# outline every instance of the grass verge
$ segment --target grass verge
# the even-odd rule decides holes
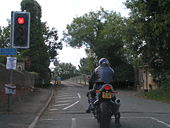
[[[154,90],[147,92],[145,92],[145,98],[149,99],[156,100],[164,102],[170,103],[170,89],[156,89],[158,90]]]

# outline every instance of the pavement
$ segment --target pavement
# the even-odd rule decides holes
[[[7,112],[7,108],[5,108],[2,110],[0,110],[0,128],[34,128],[38,120],[42,114],[48,106],[51,101],[54,94],[54,93],[53,89],[49,88],[48,89],[42,88],[36,88],[26,96],[23,97],[16,101],[12,103],[11,104],[10,108],[10,112]]]

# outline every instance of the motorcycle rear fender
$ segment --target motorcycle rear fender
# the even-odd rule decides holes
[[[101,91],[105,89],[103,88],[107,85],[110,86],[111,90],[111,91],[115,91],[114,90],[111,84],[103,84],[101,89],[99,90]]]

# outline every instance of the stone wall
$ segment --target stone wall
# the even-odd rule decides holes
[[[15,87],[16,85],[16,94],[13,95],[14,99],[18,97],[22,97],[23,95],[27,95],[34,87],[36,83],[37,78],[38,80],[38,75],[34,73],[25,72],[21,72],[14,70],[12,72],[12,82]],[[6,69],[5,65],[0,64],[0,106],[1,106],[7,103],[7,95],[5,93],[4,85],[10,83],[10,79],[11,71]]]

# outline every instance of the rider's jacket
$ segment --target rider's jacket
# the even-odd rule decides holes
[[[114,71],[111,67],[106,64],[104,64],[99,66],[98,66],[93,73],[90,79],[89,80],[89,84],[90,82],[97,83],[112,83],[114,79]],[[89,89],[92,89],[93,87],[93,85],[89,85]]]

